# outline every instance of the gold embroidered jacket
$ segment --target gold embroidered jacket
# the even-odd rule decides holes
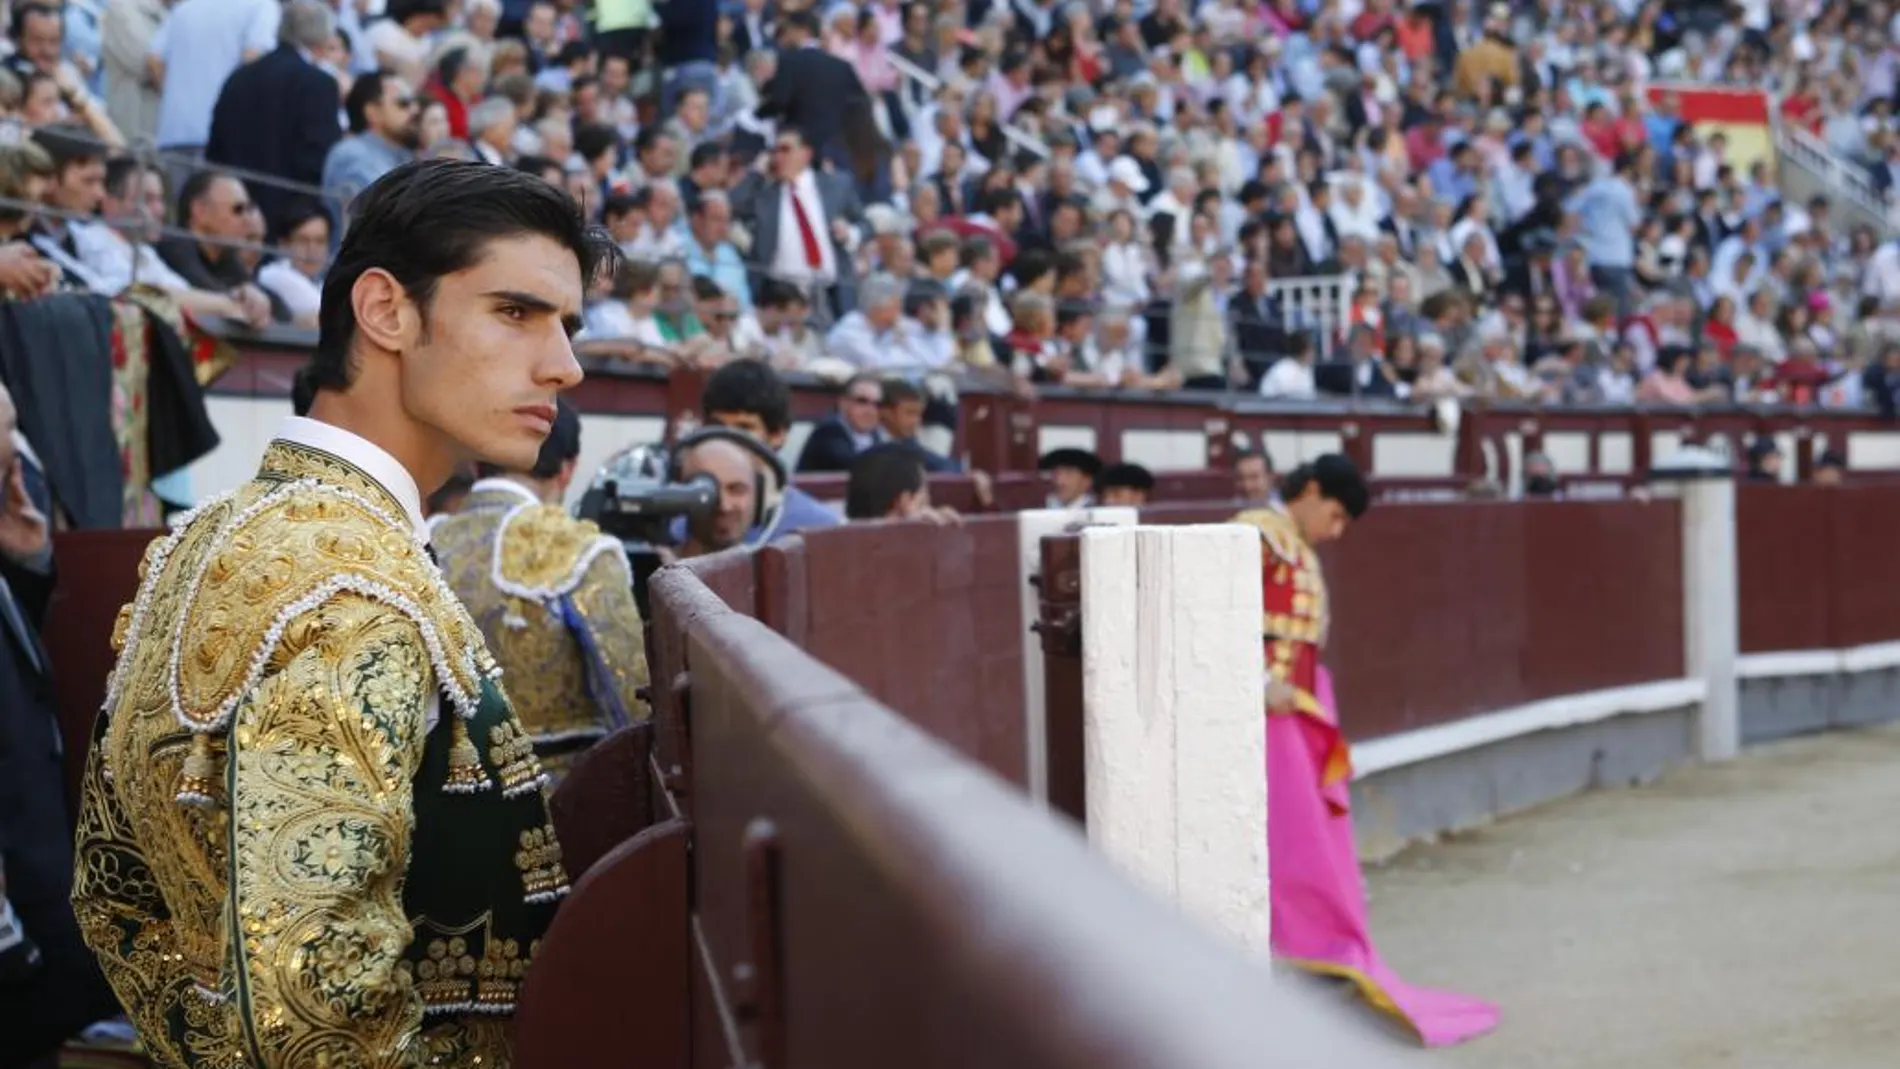
[[[1330,625],[1327,586],[1318,556],[1302,535],[1293,519],[1280,507],[1245,510],[1232,521],[1256,528],[1262,539],[1263,625],[1267,670],[1272,678],[1290,686],[1294,693],[1294,711],[1310,720],[1309,727],[1328,739],[1326,764],[1322,771],[1322,782],[1330,785],[1350,777],[1350,761],[1332,713],[1323,707],[1317,696],[1320,659]]]
[[[330,454],[278,440],[269,447],[257,479],[203,507],[146,553],[137,595],[114,636],[121,653],[95,730],[82,797],[74,896],[75,915],[155,1063],[166,1069],[508,1065],[506,1013],[567,881],[542,795],[543,775],[506,701],[479,631],[440,577],[395,500],[375,481]]]
[[[634,694],[648,679],[643,633],[624,547],[591,522],[575,519],[556,506],[543,505],[512,484],[484,481],[472,491],[458,512],[434,524],[432,543],[452,588],[468,608],[506,674],[510,698],[545,767],[558,778],[575,756],[608,732],[627,723],[641,707]]]

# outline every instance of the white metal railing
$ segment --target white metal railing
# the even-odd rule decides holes
[[[1875,186],[1869,172],[1844,160],[1820,138],[1798,123],[1776,121],[1773,125],[1775,143],[1778,150],[1815,175],[1835,196],[1852,202],[1865,211],[1885,221],[1890,229],[1900,229],[1900,207],[1890,202]]]
[[[942,80],[912,63],[893,50],[887,49],[886,54],[891,65],[906,79],[922,86],[926,93],[933,95],[941,88]],[[1042,159],[1048,159],[1051,154],[1047,145],[1037,137],[1008,122],[1000,122],[1000,128],[1006,139],[1019,148],[1030,152]]]
[[[1353,286],[1349,274],[1269,279],[1265,295],[1277,306],[1287,331],[1317,332],[1317,357],[1322,361],[1329,358],[1350,319]]]

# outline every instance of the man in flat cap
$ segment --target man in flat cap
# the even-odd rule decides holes
[[[1149,470],[1139,464],[1120,463],[1106,467],[1096,481],[1096,493],[1100,503],[1106,506],[1140,507],[1147,504],[1155,485],[1155,477]]]
[[[1052,488],[1044,506],[1053,509],[1076,509],[1092,507],[1096,503],[1093,493],[1094,483],[1103,466],[1099,457],[1091,451],[1070,447],[1052,450],[1040,457],[1038,468],[1048,474]]]

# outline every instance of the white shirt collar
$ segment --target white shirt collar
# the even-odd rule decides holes
[[[292,416],[287,418],[276,435],[277,439],[326,452],[353,465],[386,490],[403,508],[417,538],[426,543],[430,537],[430,531],[423,517],[422,498],[415,479],[402,464],[382,448],[356,434],[330,424],[303,417]]]
[[[470,489],[470,494],[495,491],[515,494],[526,503],[541,504],[542,500],[526,487],[512,479],[502,476],[492,476],[479,479],[473,483]]]

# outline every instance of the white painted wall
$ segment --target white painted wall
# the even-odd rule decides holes
[[[1725,476],[1692,480],[1681,485],[1685,664],[1689,678],[1700,680],[1706,688],[1698,724],[1699,758],[1711,761],[1736,757],[1740,748],[1739,698],[1737,668],[1739,653],[1738,584],[1734,479]]]
[[[1264,958],[1269,952],[1270,916],[1266,839],[1265,746],[1259,537],[1253,529],[1234,525],[1087,529],[1082,542],[1083,611],[1082,632],[1087,828],[1091,841],[1139,881],[1177,903],[1184,912]]]

